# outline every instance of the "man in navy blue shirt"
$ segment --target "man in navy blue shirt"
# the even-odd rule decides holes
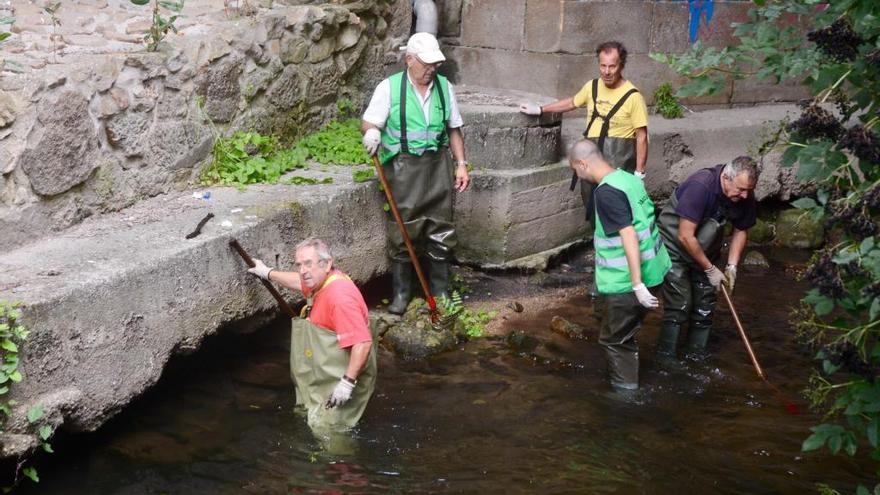
[[[702,357],[709,337],[716,300],[716,293],[723,282],[732,293],[735,284],[738,264],[747,242],[747,230],[756,224],[757,205],[753,193],[759,172],[756,163],[750,157],[741,156],[729,163],[696,171],[678,187],[659,215],[660,232],[672,260],[672,267],[665,277],[662,292],[664,308],[658,353],[660,361],[675,361],[677,340],[682,326],[688,325],[687,355],[696,358]],[[733,232],[724,272],[715,265],[720,261],[724,225],[729,222],[733,226]]]

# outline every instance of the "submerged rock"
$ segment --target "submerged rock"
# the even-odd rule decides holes
[[[437,329],[430,321],[425,302],[420,299],[414,299],[410,304],[406,312],[397,323],[389,327],[383,337],[383,342],[389,345],[397,355],[406,359],[422,359],[452,349],[456,345],[457,340],[452,330],[445,328]]]
[[[550,329],[554,332],[570,339],[582,339],[586,338],[585,333],[585,329],[579,325],[573,323],[559,316],[554,316],[550,323]]]
[[[538,346],[539,341],[522,330],[514,330],[507,336],[506,341],[509,347],[515,351],[520,352],[531,352]]]
[[[803,210],[795,209],[788,209],[780,212],[777,219],[776,230],[776,243],[784,247],[807,249],[819,247],[823,241],[823,224],[813,219],[809,213]]]
[[[748,240],[751,245],[762,245],[770,243],[776,235],[776,224],[758,218],[756,224],[752,228],[748,230]]]
[[[769,264],[767,260],[764,255],[757,251],[749,251],[744,257],[741,264],[745,266],[750,266],[762,268],[769,268]]]

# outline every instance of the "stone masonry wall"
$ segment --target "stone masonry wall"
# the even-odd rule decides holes
[[[442,19],[439,34],[448,47],[449,61],[443,70],[459,83],[502,89],[520,90],[560,98],[572,97],[585,82],[599,76],[594,49],[600,42],[611,40],[621,41],[630,54],[624,74],[641,90],[650,106],[655,88],[667,80],[675,84],[683,82],[673,71],[649,58],[649,53],[683,53],[696,41],[720,49],[736,42],[730,23],[747,21],[752,2],[711,0],[696,2],[680,0],[438,0]],[[751,81],[738,81],[729,85],[727,92],[711,97],[684,100],[686,104],[720,105],[791,101],[804,97],[804,88],[796,85],[776,85]],[[800,19],[789,19],[794,24]]]
[[[38,1],[0,2],[0,17],[14,15],[13,36],[0,46],[0,233],[0,250],[6,250],[68,227],[93,214],[119,210],[140,200],[195,184],[216,135],[254,129],[291,140],[335,116],[337,101],[346,97],[358,107],[385,70],[384,63],[397,60],[391,50],[409,34],[409,23],[394,22],[399,5],[409,1],[368,0],[299,5],[300,1],[227,2],[252,9],[244,12],[229,11],[220,0],[187,0],[177,35],[171,34],[156,53],[147,53],[141,39],[150,27],[150,10],[123,0],[73,0],[63,2],[59,12],[60,26],[54,27]]]

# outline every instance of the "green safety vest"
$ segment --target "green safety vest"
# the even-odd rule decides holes
[[[671,265],[670,257],[664,246],[655,222],[654,205],[647,193],[641,180],[628,172],[617,170],[605,176],[599,185],[606,184],[625,193],[629,201],[633,218],[633,225],[638,239],[641,258],[641,274],[643,283],[650,288],[660,284]],[[595,216],[595,230],[594,239],[596,270],[596,281],[599,292],[603,294],[619,294],[632,291],[630,275],[621,237],[616,234],[610,237],[605,233],[597,212]]]
[[[391,104],[389,116],[381,135],[381,143],[379,154],[380,161],[385,164],[401,152],[419,156],[428,151],[435,151],[449,142],[445,127],[450,117],[449,100],[449,87],[447,79],[441,75],[437,75],[430,90],[431,94],[429,122],[425,122],[424,114],[420,105],[419,97],[404,71],[389,77],[391,92]]]

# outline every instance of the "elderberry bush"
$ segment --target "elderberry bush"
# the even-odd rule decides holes
[[[809,32],[806,39],[815,43],[821,52],[839,62],[846,62],[855,59],[858,54],[858,48],[863,42],[861,36],[854,31],[849,21],[843,18],[837,20],[829,26]]]

